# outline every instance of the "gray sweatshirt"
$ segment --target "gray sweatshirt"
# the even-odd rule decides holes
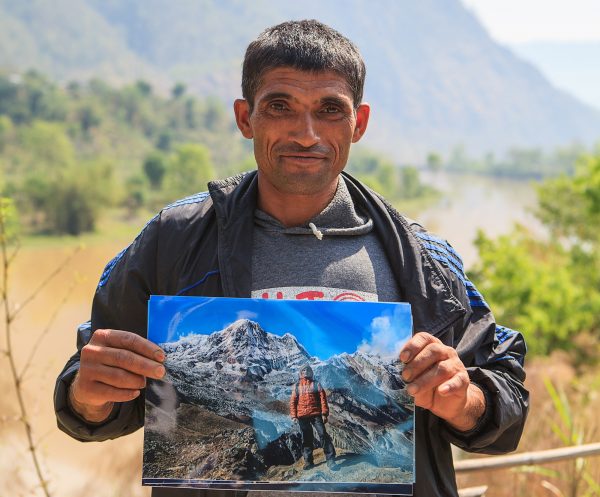
[[[399,301],[399,293],[396,282],[391,273],[387,257],[373,229],[373,221],[363,214],[357,212],[344,180],[341,176],[333,199],[324,210],[304,226],[287,228],[274,218],[259,209],[255,210],[255,227],[253,243],[252,276],[252,298],[288,299],[375,301]]]

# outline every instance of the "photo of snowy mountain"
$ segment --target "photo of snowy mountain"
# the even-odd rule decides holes
[[[144,484],[219,488],[398,493],[409,493],[414,479],[414,404],[404,389],[397,351],[413,332],[408,304],[361,302],[291,301],[186,297],[152,297],[149,306],[149,337],[166,351],[166,378],[147,385],[143,479]]]

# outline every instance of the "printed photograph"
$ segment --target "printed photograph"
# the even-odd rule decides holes
[[[149,380],[147,387],[144,438],[143,483],[147,485],[208,488],[257,489],[400,494],[411,495],[414,478],[414,405],[402,382],[399,350],[412,334],[410,305],[402,303],[312,301],[152,296],[149,303],[148,338],[165,349],[167,374],[163,380]]]

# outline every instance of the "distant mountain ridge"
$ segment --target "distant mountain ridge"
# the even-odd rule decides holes
[[[0,67],[18,70],[35,67],[60,80],[96,76],[118,82],[144,78],[166,91],[176,81],[184,81],[191,91],[203,95],[216,94],[229,103],[240,94],[240,68],[245,47],[263,28],[286,19],[317,18],[340,30],[358,44],[366,60],[368,71],[365,97],[373,105],[372,120],[364,143],[392,153],[398,160],[422,160],[429,150],[445,152],[462,142],[472,154],[513,146],[554,146],[577,140],[587,143],[600,139],[600,113],[550,85],[538,70],[493,41],[475,18],[458,0],[377,0],[306,0],[300,3],[274,1],[147,0],[143,2],[116,0],[75,0],[18,2],[0,0]]]

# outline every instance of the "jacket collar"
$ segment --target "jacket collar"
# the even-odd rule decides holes
[[[254,213],[257,203],[258,183],[256,171],[253,171],[222,180],[214,181],[208,184],[217,219],[218,239],[217,249],[224,296],[228,297],[247,298],[251,297],[251,277]]]

